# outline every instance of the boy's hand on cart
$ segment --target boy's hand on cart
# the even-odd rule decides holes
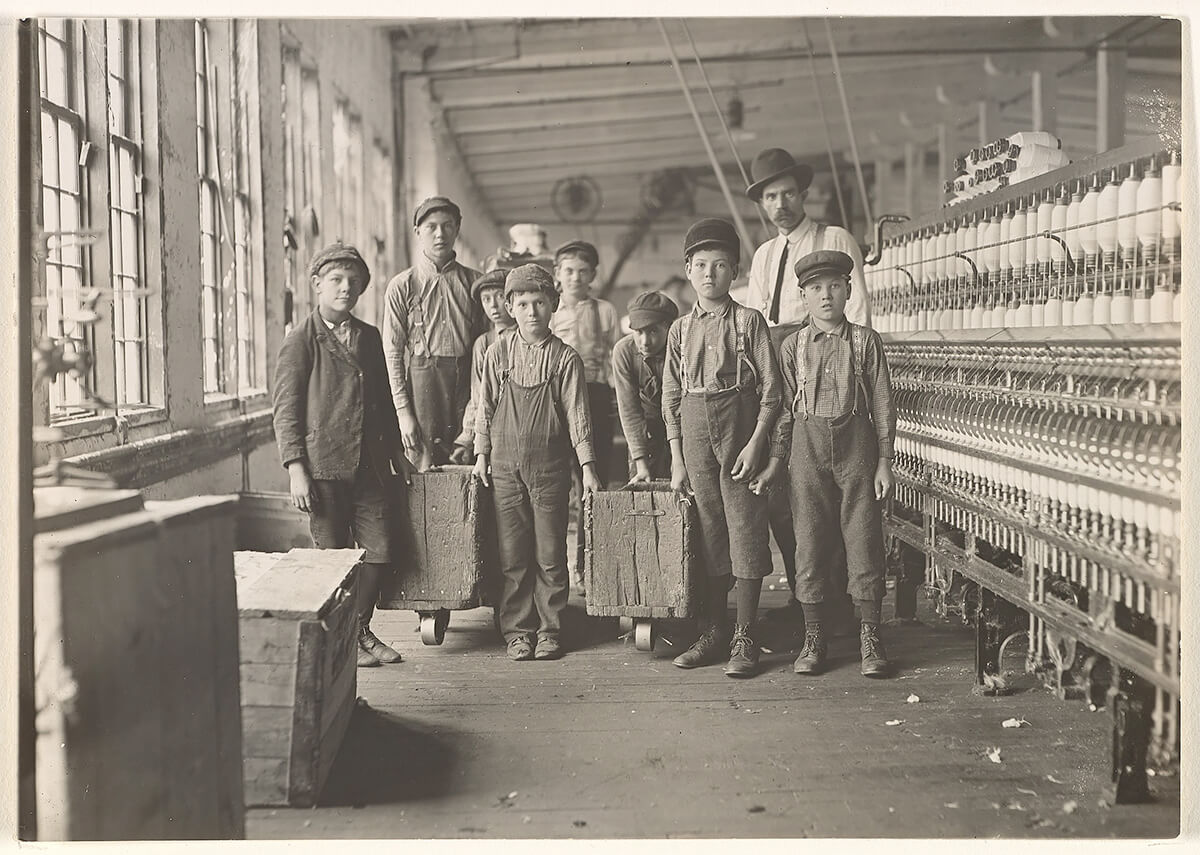
[[[596,473],[595,462],[588,462],[582,466],[582,489],[584,494],[588,494],[600,491],[602,486]]]
[[[317,509],[317,497],[312,479],[304,461],[293,461],[287,466],[290,478],[290,493],[293,504],[298,509],[306,513],[311,513]]]
[[[480,454],[476,457],[471,476],[477,479],[486,487],[491,487],[489,472],[489,455],[485,454]]]
[[[416,470],[402,450],[395,450],[392,455],[392,465],[394,473],[398,476],[403,477],[406,485],[411,485],[412,481],[412,476]]]
[[[681,460],[674,459],[672,463],[671,488],[677,500],[690,500],[693,493],[686,467]]]
[[[397,419],[405,451],[411,458],[418,458],[422,452],[424,444],[420,428],[412,408],[405,408],[397,411]]]
[[[891,460],[887,458],[881,458],[878,463],[875,474],[874,482],[876,498],[881,501],[887,498],[893,492],[895,481],[891,468]]]
[[[777,478],[783,467],[783,461],[775,457],[771,457],[762,471],[752,478],[748,485],[751,492],[757,495],[764,495]]]
[[[653,480],[645,458],[637,458],[634,462],[635,473],[626,485],[627,487],[634,484],[641,483],[648,483]]]
[[[472,463],[473,453],[472,449],[466,446],[456,444],[449,456],[449,462],[452,464],[460,465]]]
[[[739,482],[749,481],[758,470],[765,444],[765,436],[761,437],[757,430],[736,458],[730,474],[733,480]]]

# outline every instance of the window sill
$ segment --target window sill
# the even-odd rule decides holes
[[[90,415],[73,417],[51,422],[49,427],[60,434],[59,442],[68,442],[74,440],[108,434],[116,431],[116,417],[111,412],[101,415]],[[165,408],[157,407],[148,407],[140,409],[120,411],[120,416],[130,428],[140,427],[167,421],[167,412]]]
[[[204,401],[204,408],[206,412],[218,412],[237,411],[239,404],[239,398],[235,395],[224,393],[213,393],[205,396]]]

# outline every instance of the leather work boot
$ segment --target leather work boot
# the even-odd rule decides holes
[[[507,653],[509,659],[515,661],[528,661],[533,659],[534,649],[527,636],[517,636],[508,642]]]
[[[878,626],[874,624],[862,623],[860,633],[860,641],[862,662],[861,673],[868,677],[882,677],[887,676],[890,667],[884,646],[879,637]]]
[[[539,660],[554,660],[562,657],[562,650],[558,638],[550,635],[539,635],[537,639],[534,655],[534,659]]]
[[[369,653],[380,663],[391,664],[402,662],[402,655],[393,648],[379,640],[368,627],[362,627],[360,634],[360,648]]]
[[[357,643],[357,667],[361,668],[366,667],[378,667],[382,664],[379,659],[375,657],[365,645],[364,640],[364,630],[360,627]]]
[[[798,674],[806,674],[817,675],[824,672],[827,654],[827,642],[821,625],[808,625],[806,629],[804,643],[800,653],[794,664],[794,672]]]
[[[758,646],[749,634],[750,625],[736,625],[730,649],[730,658],[724,672],[727,676],[738,678],[746,678],[755,676],[758,672],[758,667],[760,651]]]
[[[727,646],[726,633],[718,624],[709,624],[703,631],[699,638],[685,651],[673,660],[673,664],[678,667],[688,669],[709,665],[716,664],[724,659]]]

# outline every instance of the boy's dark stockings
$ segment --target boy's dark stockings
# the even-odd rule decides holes
[[[746,579],[742,578],[737,580],[735,596],[736,602],[736,623],[740,626],[750,626],[756,618],[763,579]]]
[[[361,626],[365,627],[369,625],[379,594],[382,573],[386,566],[374,563],[364,563],[359,566],[358,573],[356,601],[356,608]]]

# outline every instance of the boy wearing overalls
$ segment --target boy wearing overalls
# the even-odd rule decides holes
[[[766,487],[758,478],[781,404],[781,383],[765,320],[760,313],[729,298],[729,288],[738,271],[740,243],[733,225],[719,219],[704,219],[691,226],[684,240],[685,269],[698,298],[694,309],[674,322],[669,333],[663,387],[663,415],[672,456],[672,489],[680,496],[691,496],[696,504],[704,566],[707,574],[701,637],[673,662],[684,669],[729,660],[724,672],[730,677],[750,677],[758,672],[759,649],[749,632],[756,615],[763,578],[771,572]],[[727,593],[736,578],[736,618],[731,640],[726,617]]]
[[[662,414],[662,384],[667,336],[671,324],[679,315],[677,305],[661,292],[650,291],[637,294],[628,305],[628,315],[631,333],[620,340],[613,351],[612,368],[622,429],[627,442],[632,484],[670,477],[670,454]]]
[[[471,297],[471,285],[481,274],[457,262],[454,246],[463,220],[459,207],[447,197],[434,196],[421,203],[414,213],[414,231],[419,253],[412,267],[395,276],[387,286],[384,310],[383,337],[393,401],[407,453],[414,458],[419,454],[433,464],[447,463],[470,396],[472,343],[487,327],[478,303]]]
[[[788,466],[797,539],[797,593],[805,619],[805,642],[794,667],[795,673],[818,674],[824,670],[827,656],[827,605],[837,594],[830,576],[830,563],[840,539],[846,551],[850,593],[861,613],[860,639],[862,675],[873,677],[885,676],[890,668],[879,635],[881,604],[885,589],[882,502],[895,486],[891,468],[896,421],[888,368],[881,339],[874,330],[849,322],[844,315],[854,261],[839,250],[823,250],[807,254],[795,264],[796,276],[812,322],[783,341],[780,358],[787,398],[776,429],[776,444],[790,452]],[[773,460],[762,477],[770,483],[781,466]]]
[[[524,264],[507,273],[505,285],[506,307],[517,323],[517,332],[500,337],[487,351],[475,431],[475,476],[493,488],[503,586],[497,614],[510,660],[553,659],[561,657],[561,614],[567,603],[569,587],[566,563],[566,534],[572,458],[578,458],[585,494],[599,489],[594,460],[588,400],[580,355],[550,332],[550,317],[559,299],[552,275],[536,264]]]
[[[515,329],[515,322],[505,307],[504,298],[505,280],[509,267],[494,267],[474,281],[471,290],[472,296],[480,305],[491,326],[487,332],[477,337],[472,347],[471,366],[471,395],[464,412],[461,431],[454,444],[454,449],[450,455],[450,464],[473,463],[474,429],[486,352],[499,336]]]

